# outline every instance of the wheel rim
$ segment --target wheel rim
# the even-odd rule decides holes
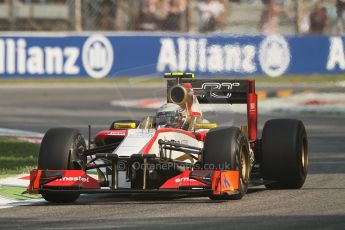
[[[303,142],[301,153],[301,161],[304,174],[306,174],[308,166],[308,155],[307,150],[306,139],[304,139]]]
[[[244,176],[245,178],[247,169],[246,161],[246,157],[245,157],[243,149],[242,148],[240,160],[241,162],[241,172],[242,176]]]
[[[240,182],[242,185],[246,183],[248,175],[247,176],[248,167],[247,163],[246,150],[245,146],[242,146],[240,153],[240,157],[239,161],[241,169],[240,167],[240,171],[241,173],[240,178]]]

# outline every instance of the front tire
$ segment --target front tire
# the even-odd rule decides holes
[[[204,147],[203,160],[204,168],[207,169],[207,167],[212,165],[213,169],[226,170],[236,170],[240,172],[239,185],[239,193],[234,195],[225,194],[221,195],[214,195],[210,196],[210,199],[217,200],[227,200],[232,199],[236,200],[240,199],[244,196],[247,191],[249,182],[250,172],[250,167],[249,148],[248,143],[246,139],[242,134],[241,129],[234,127],[218,127],[220,128],[211,129],[207,134],[205,140]]]
[[[86,163],[86,157],[81,157],[81,155],[86,148],[85,140],[79,132],[78,130],[69,128],[54,128],[48,130],[45,135],[41,143],[38,161],[38,169],[45,170],[66,170],[81,169]],[[73,192],[64,193],[54,192],[42,192],[41,194],[44,199],[51,202],[58,203],[73,202],[78,199],[80,194]]]
[[[308,144],[306,131],[302,121],[291,119],[276,119],[267,121],[264,127],[262,137],[262,172],[264,180],[272,183],[265,184],[266,188],[271,189],[298,189],[302,187],[306,179],[308,166]]]

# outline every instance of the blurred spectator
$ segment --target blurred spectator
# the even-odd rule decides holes
[[[116,8],[117,10],[116,0],[110,0],[112,1],[107,0],[103,0],[99,2],[99,8],[98,17],[100,18],[99,25],[100,29],[103,30],[115,30],[116,28]]]
[[[326,25],[327,19],[327,15],[326,11],[323,7],[321,1],[317,1],[315,4],[314,8],[310,15],[310,34],[323,34]]]
[[[158,29],[161,30],[162,28],[162,26],[166,20],[167,19],[170,7],[170,0],[157,0],[157,9],[154,14],[155,17],[157,21]]]
[[[205,0],[198,3],[198,9],[200,13],[200,26],[199,31],[202,32],[214,31],[219,26],[225,21],[225,7],[224,2],[217,0]]]
[[[83,22],[83,26],[86,26],[94,30],[112,30],[116,29],[116,19],[117,5],[117,1],[115,0],[100,0],[98,1],[87,1],[83,2]]]
[[[168,12],[167,16],[162,25],[162,29],[164,30],[177,31],[181,31],[181,19],[186,10],[186,2],[182,0],[170,0],[170,3],[168,8]]]
[[[336,8],[337,10],[337,23],[336,21],[337,30],[338,34],[344,34],[345,30],[345,0],[337,0]]]
[[[327,0],[327,1],[325,4],[325,8],[327,15],[327,33],[334,34],[336,33],[336,25],[337,15],[337,11],[334,0]]]
[[[310,18],[309,5],[307,1],[303,1],[302,3],[301,18],[300,18],[298,31],[303,34],[305,34],[309,33],[310,27]]]
[[[139,12],[138,18],[137,29],[141,30],[145,30],[152,31],[159,29],[160,25],[161,22],[166,19],[167,14],[167,10],[166,1],[162,0],[143,0],[140,7]]]
[[[260,25],[261,29],[264,34],[270,34],[278,32],[278,28],[280,21],[280,16],[285,13],[284,8],[284,0],[264,0],[263,2],[265,5],[261,17]]]

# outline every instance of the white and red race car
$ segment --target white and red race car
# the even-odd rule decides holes
[[[130,120],[115,121],[108,130],[101,131],[95,137],[91,148],[86,146],[84,138],[78,130],[69,128],[54,128],[47,131],[41,144],[37,169],[31,171],[28,192],[42,194],[43,198],[51,202],[74,202],[80,194],[95,193],[138,194],[157,194],[207,196],[213,199],[241,199],[245,194],[249,186],[263,184],[269,189],[297,189],[302,187],[307,176],[308,158],[308,145],[305,127],[301,121],[289,119],[275,119],[267,121],[264,126],[261,139],[257,138],[257,99],[254,80],[202,79],[194,79],[194,73],[165,73],[164,77],[169,78],[167,86],[167,101],[170,107],[179,107],[181,114],[168,113],[164,109],[154,117],[144,117],[142,121]],[[247,123],[240,127],[219,127],[205,119],[199,105],[203,103],[232,104],[247,104]],[[90,171],[96,171],[97,177],[90,175]],[[161,125],[169,120],[171,125]]]

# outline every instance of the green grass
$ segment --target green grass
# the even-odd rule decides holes
[[[129,77],[107,78],[100,79],[86,78],[56,78],[52,77],[48,78],[22,78],[0,79],[0,84],[60,84],[111,84],[115,83],[124,84],[133,84],[137,83],[144,84],[160,83],[164,83],[166,81],[161,77],[148,77]],[[261,76],[237,77],[229,76],[229,78],[255,79],[259,83],[270,83],[274,84],[289,83],[311,83],[316,84],[329,83],[333,83],[341,81],[345,81],[345,75],[307,75],[309,76],[301,75],[287,75],[283,76],[274,78]],[[217,77],[216,75],[213,77]]]
[[[31,169],[37,167],[37,160],[39,149],[39,144],[29,143],[15,140],[14,138],[0,137],[0,178],[12,176],[17,175],[23,173],[29,173]]]
[[[25,200],[41,198],[41,195],[37,194],[32,194],[22,193],[26,191],[26,188],[20,187],[14,187],[4,186],[0,186],[0,196],[2,196],[10,199],[21,200]]]

